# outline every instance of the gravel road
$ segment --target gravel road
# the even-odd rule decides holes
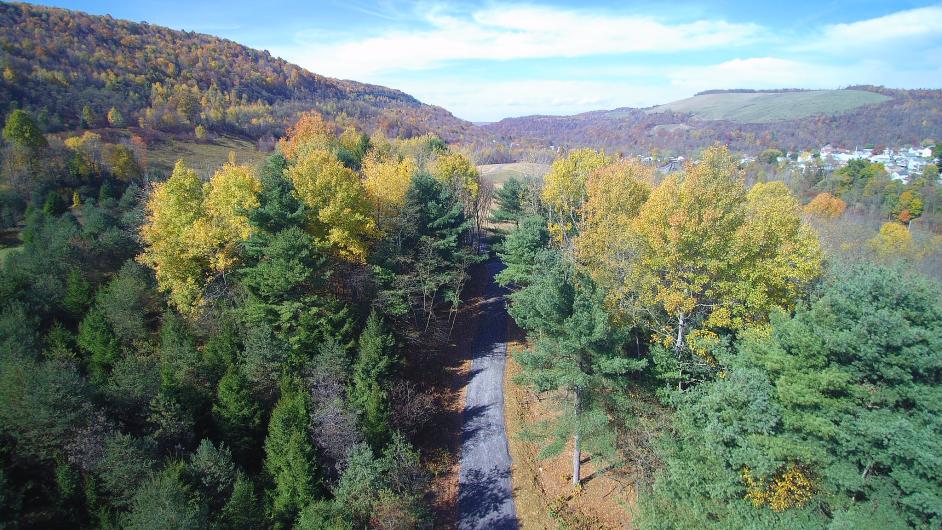
[[[486,304],[472,348],[473,357],[470,379],[467,389],[462,434],[459,485],[459,530],[493,529],[501,530],[518,528],[511,488],[511,462],[505,430],[503,380],[507,349],[506,345],[507,315],[505,305],[505,291],[494,282],[493,276],[504,267],[497,259],[486,264],[489,281],[485,291]]]

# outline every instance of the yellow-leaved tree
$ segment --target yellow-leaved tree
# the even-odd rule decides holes
[[[551,233],[557,241],[563,243],[567,247],[571,246],[573,236],[578,229],[581,220],[579,216],[583,204],[586,200],[586,182],[591,174],[609,164],[611,160],[602,153],[591,149],[582,149],[571,152],[567,157],[556,160],[545,178],[541,198],[547,210],[549,226]]]
[[[444,152],[431,163],[431,173],[438,180],[449,184],[461,201],[466,207],[474,201],[480,190],[480,175],[476,168],[469,159],[460,153],[452,152]]]
[[[393,154],[384,155],[379,151],[371,150],[362,161],[362,172],[364,177],[363,184],[372,202],[377,226],[381,227],[383,218],[394,216],[405,203],[405,198],[413,177],[418,171],[418,167],[415,161],[410,158],[401,159]]]
[[[280,140],[278,146],[283,155],[289,159],[299,158],[305,149],[327,149],[334,136],[333,126],[325,120],[319,113],[311,111],[301,114],[296,123],[288,129],[286,137]]]
[[[146,218],[141,230],[145,250],[137,259],[154,269],[159,289],[168,293],[171,303],[184,313],[194,313],[203,305],[206,287],[215,280],[220,279],[238,263],[237,246],[251,235],[251,228],[245,216],[248,211],[258,206],[257,195],[262,186],[249,167],[226,164],[204,185],[194,171],[187,168],[182,161],[178,161],[170,177],[164,182],[156,184],[146,203]]]
[[[344,165],[329,151],[321,149],[305,149],[301,159],[296,161],[287,172],[297,195],[308,207],[309,230],[318,242],[325,245],[337,256],[352,261],[363,261],[367,255],[370,242],[376,235],[376,224],[372,215],[372,209],[365,188],[358,175]]]
[[[801,223],[798,202],[781,183],[758,185],[747,194],[736,162],[725,147],[708,148],[698,163],[687,166],[683,175],[671,175],[653,191],[634,219],[611,232],[623,240],[602,250],[603,255],[593,260],[601,278],[608,278],[609,303],[618,317],[650,327],[659,343],[671,347],[679,360],[688,350],[713,363],[706,353],[710,341],[720,329],[738,330],[764,320],[773,307],[792,307],[799,295],[820,272],[821,253],[813,233]]]
[[[827,192],[820,193],[811,201],[805,206],[804,211],[808,215],[824,219],[835,219],[841,217],[845,211],[847,206],[845,201]]]
[[[578,235],[574,238],[574,249],[576,261],[587,268],[597,281],[610,284],[624,275],[625,266],[630,265],[635,247],[630,227],[650,195],[654,180],[653,169],[635,160],[620,160],[595,171],[588,176],[585,183],[586,200],[572,218],[579,221]]]
[[[914,256],[915,248],[912,236],[906,226],[898,222],[891,221],[883,224],[876,236],[869,240],[868,246],[877,256],[880,260],[890,262],[902,259],[909,259]]]

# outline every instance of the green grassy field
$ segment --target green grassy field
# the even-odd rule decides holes
[[[253,143],[245,140],[229,137],[220,137],[209,143],[200,143],[170,139],[148,146],[148,158],[150,166],[155,169],[170,172],[177,160],[182,159],[187,166],[192,168],[202,175],[209,175],[228,160],[230,152],[235,152],[237,162],[241,164],[257,165],[265,158],[266,154],[258,151]]]
[[[546,164],[523,162],[515,162],[517,163],[495,164],[479,165],[477,168],[482,177],[490,181],[499,187],[511,177],[516,177],[520,179],[528,178],[541,178],[549,171],[550,166]]]
[[[691,113],[704,120],[728,120],[741,123],[765,123],[806,117],[821,114],[838,114],[849,111],[861,106],[881,103],[890,99],[886,96],[871,92],[859,90],[817,90],[812,91],[769,93],[738,93],[704,94],[654,107],[647,111],[652,113],[668,111]]]

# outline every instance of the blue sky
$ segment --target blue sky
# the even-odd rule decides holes
[[[218,35],[275,54],[319,74],[385,85],[406,91],[425,102],[445,107],[461,118],[482,122],[529,114],[568,114],[605,108],[649,106],[689,96],[698,91],[713,88],[833,88],[862,83],[904,88],[942,88],[942,5],[922,2],[758,1],[517,2],[285,1],[135,1],[59,0],[47,4]]]

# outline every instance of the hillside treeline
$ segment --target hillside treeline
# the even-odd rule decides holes
[[[67,129],[134,126],[147,130],[194,134],[196,128],[257,138],[269,135],[279,136],[305,111],[313,109],[346,125],[355,125],[370,132],[379,130],[392,137],[409,137],[434,132],[450,141],[470,134],[472,126],[440,108],[423,104],[398,90],[319,76],[262,51],[254,50],[231,41],[207,35],[59,9],[20,4],[0,3],[0,107],[5,113],[14,104],[32,113],[46,133]]]
[[[534,116],[506,119],[483,127],[504,143],[513,142],[531,147],[556,146],[566,148],[580,148],[587,147],[634,154],[656,152],[675,155],[690,155],[717,142],[723,143],[738,152],[757,153],[768,148],[802,151],[828,144],[848,148],[875,144],[892,146],[919,145],[924,140],[938,138],[942,133],[942,90],[899,90],[868,86],[849,87],[876,92],[893,98],[881,104],[863,106],[837,115],[822,115],[799,119],[753,124],[714,120],[701,120],[689,114],[668,111],[653,113],[646,110],[629,108],[585,113],[572,116]]]

